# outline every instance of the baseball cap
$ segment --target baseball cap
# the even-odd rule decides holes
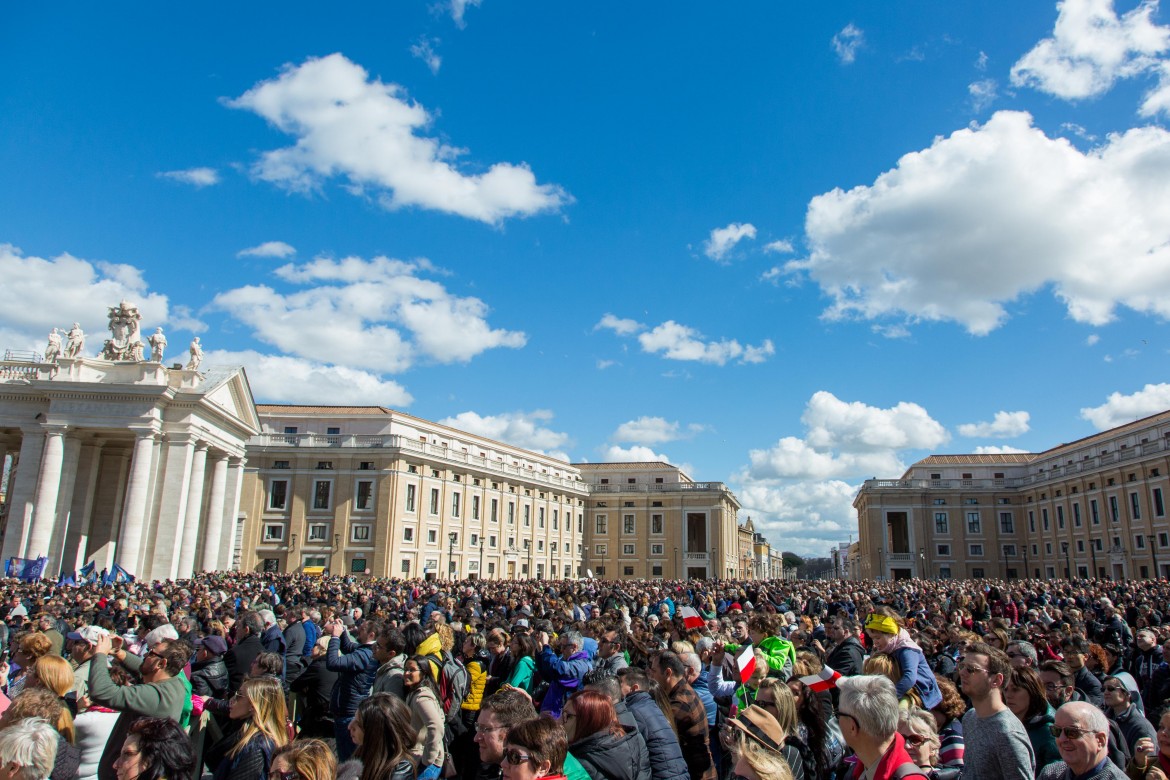
[[[85,626],[77,631],[67,633],[67,639],[75,641],[84,641],[88,644],[96,646],[102,637],[109,636],[109,632],[97,626]]]
[[[214,655],[221,655],[227,652],[228,649],[226,641],[221,637],[212,635],[196,640],[196,647],[205,649]]]

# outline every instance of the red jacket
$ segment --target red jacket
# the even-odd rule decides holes
[[[882,756],[872,776],[872,780],[893,780],[900,777],[926,776],[926,774],[915,765],[905,748],[903,736],[895,733],[892,745]],[[850,778],[857,780],[862,777],[866,767],[857,762]],[[913,769],[909,771],[898,774],[897,769],[906,764],[910,764]]]

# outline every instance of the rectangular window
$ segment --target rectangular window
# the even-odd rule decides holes
[[[1137,535],[1134,537],[1135,541],[1135,547],[1138,549],[1145,549],[1145,537],[1142,535]]]
[[[652,567],[652,575],[656,577],[661,577],[663,573],[663,567],[660,565],[656,565]]]
[[[651,545],[651,554],[653,555],[660,556],[664,554],[664,545],[657,543]]]
[[[429,513],[431,515],[438,515],[440,507],[439,501],[440,499],[440,492],[438,488],[432,488],[430,492]]]
[[[983,544],[970,544],[969,547],[969,555],[973,557],[983,557]]]
[[[1065,527],[1064,507],[1061,504],[1056,507],[1058,529],[1064,529]]]
[[[552,512],[552,530],[556,531],[559,530],[559,515],[558,510],[554,509]]]
[[[354,525],[352,528],[351,540],[355,542],[368,542],[370,539],[371,527],[368,525]]]
[[[472,520],[480,520],[480,496],[476,495],[472,499]]]
[[[373,482],[370,480],[359,480],[356,487],[355,504],[356,511],[368,511],[373,508],[372,504]]]
[[[659,535],[664,533],[663,516],[662,514],[651,514],[651,534]]]
[[[950,567],[939,567],[939,574],[940,578],[945,579],[951,578],[951,571]]]
[[[401,573],[408,576],[410,572],[411,568],[411,563],[409,559],[401,559]]]
[[[1158,535],[1158,546],[1164,548],[1170,545],[1170,535],[1165,532],[1160,532]]]
[[[268,508],[274,510],[282,510],[287,509],[288,491],[288,480],[273,480],[270,482],[269,501]]]
[[[351,573],[358,574],[363,574],[367,573],[368,566],[367,559],[363,557],[356,557],[351,560]]]
[[[273,469],[284,469],[286,470],[290,468],[289,461],[285,460],[276,460],[273,464]]]
[[[1165,514],[1165,509],[1162,488],[1153,488],[1152,493],[1153,509],[1155,517],[1163,517]]]
[[[433,545],[437,543],[437,530],[433,529],[428,529],[427,536],[427,541],[428,545]]]
[[[523,508],[523,525],[526,529],[531,526],[531,507],[526,504]]]
[[[1131,492],[1130,495],[1131,518],[1135,520],[1141,520],[1141,515],[1140,504],[1138,494],[1137,492]]]
[[[981,534],[981,523],[980,514],[977,512],[969,512],[967,515],[967,523],[968,533],[975,534]]]
[[[951,546],[948,544],[938,544],[937,547],[937,552],[938,556],[943,557],[949,557],[951,554]]]
[[[1030,510],[1028,512],[1028,518],[1029,532],[1033,533],[1036,531],[1035,516],[1034,511]]]
[[[1041,508],[1042,527],[1044,531],[1048,531],[1050,528],[1049,514],[1047,508]]]
[[[278,542],[283,541],[285,528],[283,524],[265,524],[264,531],[263,541],[268,542]]]
[[[598,534],[607,534],[607,515],[597,515],[595,519],[595,532]]]
[[[946,498],[933,498],[933,505],[938,506],[946,505]]]
[[[1046,544],[1045,542],[1045,552],[1048,556],[1052,554],[1052,544],[1051,542],[1047,542]]]
[[[577,517],[577,533],[583,533],[583,514],[579,513]]]
[[[508,502],[508,513],[507,521],[509,525],[514,525],[515,517],[515,502]],[[491,518],[494,523],[496,519],[496,515],[494,507],[495,500],[493,498],[493,509]]]
[[[316,469],[321,470],[333,470],[333,461],[323,461],[316,464]]]
[[[1078,528],[1082,526],[1082,520],[1080,506],[1079,502],[1072,505],[1073,510],[1074,526]]]
[[[1012,558],[1016,556],[1016,545],[1013,544],[1003,545],[1003,554],[1005,558]]]
[[[598,556],[603,556],[607,555],[607,544],[595,544],[594,549],[594,554]]]
[[[633,576],[634,572],[634,566],[623,566],[623,576]]]
[[[409,543],[414,543],[414,529],[411,527],[403,527],[403,541]]]
[[[312,567],[317,566],[324,567],[328,565],[326,556],[304,556],[302,563],[302,567]]]
[[[1110,515],[1113,523],[1119,522],[1119,503],[1116,496],[1109,496]]]
[[[460,514],[461,493],[452,493],[452,517],[458,518]]]
[[[1092,499],[1090,502],[1090,512],[1092,524],[1096,525],[1100,524],[1100,520],[1098,503],[1096,499]]]
[[[488,540],[488,546],[491,548],[497,548],[497,535],[489,535]]]
[[[326,480],[319,480],[315,482],[314,491],[313,509],[318,510],[326,510],[330,508],[331,487],[332,483]]]
[[[1077,540],[1077,552],[1081,553],[1085,552],[1085,545],[1084,540]]]
[[[359,470],[374,470],[374,462],[369,462],[363,461],[359,463]]]
[[[623,544],[623,555],[627,555],[627,556],[635,554],[635,544]]]
[[[948,516],[946,512],[936,512],[934,516],[935,517],[936,533],[941,534],[949,534],[949,527]]]
[[[984,577],[984,569],[980,567],[972,568],[972,577],[976,579],[980,579]]]
[[[545,528],[545,507],[538,507],[538,528],[543,529]]]
[[[416,500],[416,486],[412,484],[406,486],[405,511],[409,513],[415,512]]]
[[[327,524],[310,524],[308,527],[308,541],[325,541],[327,538]]]
[[[537,551],[539,552],[543,552],[544,550],[544,540],[542,539],[543,540],[538,540],[537,545]]]
[[[1000,528],[1001,533],[1009,534],[1014,533],[1014,520],[1012,512],[999,512]]]
[[[623,515],[623,534],[631,535],[635,533],[635,516],[631,514]]]

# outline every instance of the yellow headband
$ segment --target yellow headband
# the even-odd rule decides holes
[[[867,618],[864,625],[864,629],[877,631],[888,634],[897,635],[900,630],[895,620],[885,615],[878,613],[872,613]]]

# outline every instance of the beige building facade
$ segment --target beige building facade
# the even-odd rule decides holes
[[[994,455],[934,455],[913,464],[900,479],[866,481],[855,499],[860,535],[856,559],[850,551],[848,574],[853,579],[894,579],[910,577],[1038,578],[1097,577],[1118,580],[1170,575],[1170,523],[1166,508],[1170,462],[1170,415],[1167,411],[1039,453]]]
[[[584,538],[586,566],[596,577],[611,579],[634,578],[734,578],[741,569],[738,523],[739,501],[722,482],[696,482],[677,467],[660,463],[584,463],[575,465],[589,489]]]

